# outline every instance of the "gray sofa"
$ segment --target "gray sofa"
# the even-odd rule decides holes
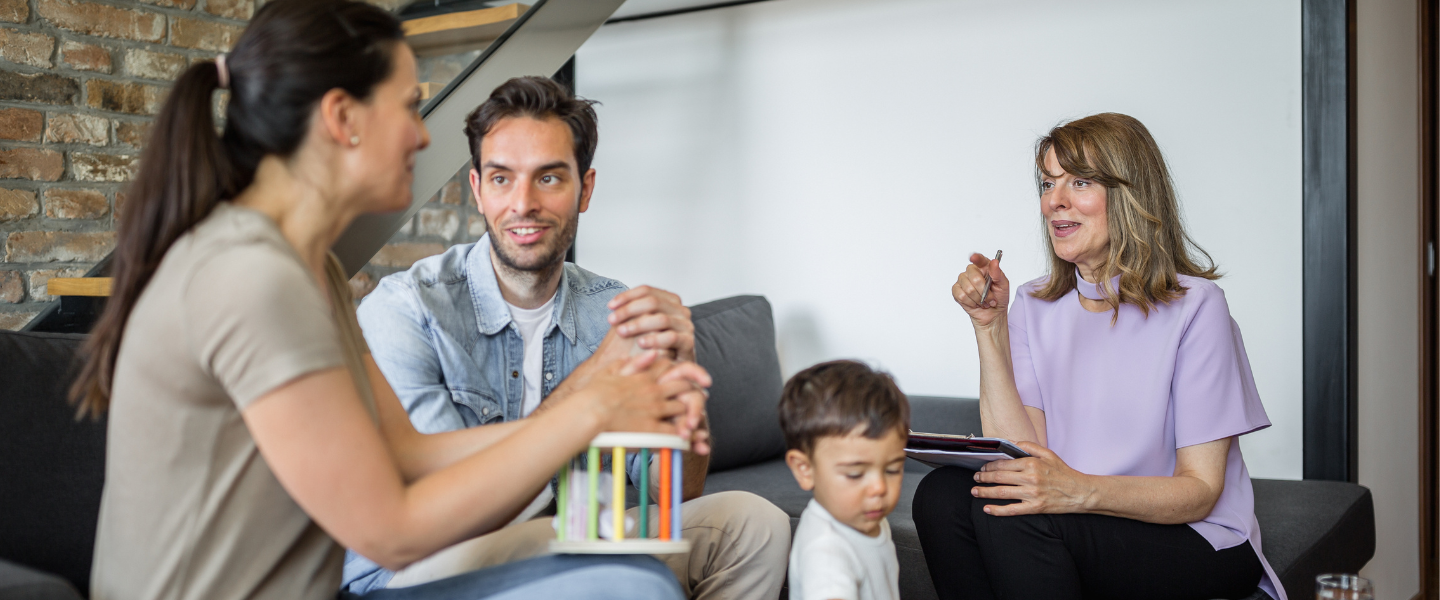
[[[104,469],[105,422],[75,421],[73,409],[66,403],[66,389],[74,377],[76,353],[85,336],[74,334],[0,332],[0,576],[0,600],[28,600],[73,599],[81,597],[77,590],[87,590]]]
[[[75,600],[86,593],[104,470],[105,421],[76,421],[64,394],[74,375],[76,351],[85,337],[74,334],[0,332],[0,510],[0,600]],[[694,306],[698,359],[715,377],[709,407],[716,449],[705,491],[747,490],[767,498],[789,514],[794,525],[810,496],[799,490],[780,458],[784,449],[775,410],[782,385],[770,306],[762,296],[741,296]],[[1364,487],[1336,482],[1256,480],[1257,512],[1264,540],[1264,551],[1294,599],[1313,593],[1313,576],[1321,572],[1358,570],[1374,553],[1374,518],[1370,494]],[[901,593],[908,600],[935,598],[909,511],[914,488],[929,469],[913,461],[907,468],[902,499],[890,519],[901,566]],[[959,433],[979,432],[975,400],[911,396],[913,426],[928,430]]]
[[[715,381],[709,405],[716,450],[705,491],[749,490],[768,499],[791,516],[792,529],[811,495],[799,489],[781,458],[784,447],[775,409],[782,387],[770,305],[762,296],[738,296],[692,307],[696,331],[698,361],[710,371]],[[1313,594],[1314,575],[1327,572],[1356,572],[1373,556],[1375,545],[1374,512],[1370,492],[1360,485],[1323,481],[1289,481],[1258,479],[1253,481],[1264,552],[1291,598],[1305,598]],[[928,600],[936,597],[909,510],[917,484],[932,469],[914,461],[908,461],[899,505],[889,518],[899,559],[901,595],[908,600]],[[935,432],[965,434],[981,432],[977,400],[971,399],[910,396],[913,429]]]

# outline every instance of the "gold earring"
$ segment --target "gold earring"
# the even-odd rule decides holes
[[[360,139],[358,135],[351,135],[350,142],[352,146],[356,146],[360,143]]]

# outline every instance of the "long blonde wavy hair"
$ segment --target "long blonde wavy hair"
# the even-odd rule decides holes
[[[1173,182],[1160,149],[1145,126],[1132,116],[1116,113],[1101,113],[1057,126],[1037,142],[1035,158],[1037,191],[1046,177],[1045,156],[1053,149],[1061,169],[1073,176],[1091,180],[1105,187],[1109,246],[1107,260],[1097,269],[1103,299],[1114,312],[1111,323],[1118,319],[1120,305],[1128,303],[1140,308],[1146,316],[1159,303],[1168,303],[1186,294],[1177,277],[1184,275],[1213,280],[1222,277],[1210,256],[1190,239],[1183,226]],[[1076,288],[1076,266],[1056,255],[1049,233],[1044,237],[1050,254],[1048,281],[1031,295],[1047,301],[1057,300]],[[1119,289],[1112,289],[1111,280],[1119,274]]]

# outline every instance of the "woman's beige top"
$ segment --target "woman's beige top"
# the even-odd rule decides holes
[[[302,375],[348,365],[373,418],[374,409],[361,358],[365,350],[344,274],[332,255],[327,266],[327,290],[320,287],[271,219],[261,213],[222,202],[213,213],[173,245],[135,306],[127,324],[116,362],[108,428],[106,475],[92,573],[91,597],[96,600],[187,599],[219,600],[252,598],[333,599],[340,585],[343,549],[313,522],[282,487],[257,448],[240,414],[257,399]]]

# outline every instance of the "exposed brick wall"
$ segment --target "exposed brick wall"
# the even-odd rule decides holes
[[[114,210],[134,172],[149,125],[174,79],[192,62],[210,59],[228,46],[254,11],[254,0],[0,0],[0,329],[21,327],[50,301],[45,285],[51,277],[81,275],[114,248]]]
[[[211,59],[232,45],[261,1],[253,0],[0,0],[0,329],[19,329],[55,298],[45,294],[49,278],[81,276],[113,249],[115,215],[124,208],[126,185],[134,175],[150,125],[174,79],[192,63]],[[378,279],[455,243],[475,240],[484,232],[461,171],[454,182],[432,200],[351,283],[359,296],[368,293]],[[432,59],[425,73],[453,71],[455,59]],[[393,11],[404,0],[370,0]]]

